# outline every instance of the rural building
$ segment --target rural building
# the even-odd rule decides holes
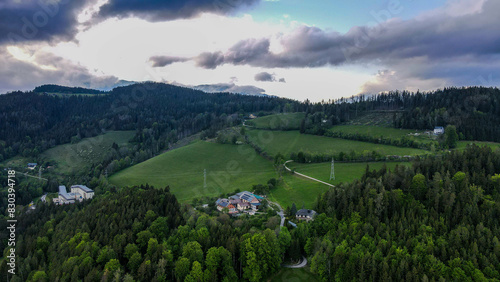
[[[313,220],[316,214],[317,213],[313,210],[304,209],[300,209],[296,214],[296,218],[300,220],[304,220],[308,221]]]
[[[85,199],[92,199],[94,195],[94,191],[86,186],[84,185],[75,185],[71,186],[71,193],[67,193],[66,186],[62,185],[59,188],[58,198],[54,198],[53,201],[56,204],[62,205],[63,204],[71,204],[75,203],[78,199],[79,203]]]
[[[440,126],[436,126],[438,127],[435,127],[434,131],[434,135],[437,135],[444,134],[444,128]]]
[[[94,191],[86,186],[84,185],[72,185],[71,188],[71,193],[79,194],[83,199],[92,199],[94,195]]]
[[[34,170],[36,168],[37,164],[38,163],[28,163],[27,166],[28,169]]]
[[[261,204],[262,197],[247,191],[237,193],[236,195],[231,196],[227,199],[218,199],[216,202],[217,209],[221,212],[224,208],[228,208],[230,214],[236,214],[240,211],[245,212],[252,214],[260,208]]]

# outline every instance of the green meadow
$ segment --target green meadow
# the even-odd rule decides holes
[[[359,125],[337,125],[328,130],[334,132],[341,132],[347,134],[357,134],[379,138],[394,139],[400,139],[405,137],[411,140],[422,142],[429,142],[433,141],[432,137],[427,135],[422,130],[402,129],[381,126]],[[412,134],[419,134],[416,136]]]
[[[248,135],[251,141],[255,143],[269,154],[274,155],[280,153],[287,157],[292,153],[297,153],[300,151],[312,153],[319,153],[332,154],[342,152],[349,153],[350,151],[361,152],[370,152],[375,151],[382,155],[414,155],[427,153],[427,151],[419,149],[400,147],[357,141],[305,134],[300,134],[299,131],[279,131],[257,130],[248,130]]]
[[[297,175],[286,173],[283,177],[283,181],[276,189],[272,190],[270,197],[282,205],[283,207],[290,206],[295,203],[299,209],[303,205],[307,208],[312,208],[319,194],[320,194],[331,188],[324,184],[307,179]],[[335,163],[335,180],[331,181],[329,180],[331,168],[331,163],[300,164],[292,162],[286,165],[291,169],[295,169],[295,171],[331,184],[337,185],[343,182],[350,182],[356,179],[360,179],[363,175],[368,164],[370,170],[379,170],[384,166],[384,162],[340,163]],[[392,170],[397,165],[411,165],[407,162],[386,162],[387,169]]]
[[[260,156],[249,145],[238,145],[220,144],[202,141],[197,141],[186,146],[169,151],[146,161],[123,170],[109,177],[110,182],[120,187],[138,185],[147,183],[156,187],[163,187],[170,186],[171,190],[181,202],[203,196],[217,196],[223,193],[233,192],[237,189],[248,190],[255,184],[265,184],[270,178],[277,177],[272,163]],[[206,182],[208,187],[204,188],[204,172],[206,168]]]
[[[92,164],[99,163],[101,162],[103,157],[110,149],[113,143],[115,143],[119,146],[127,146],[135,134],[135,131],[111,131],[101,135],[89,138],[85,138],[74,144],[69,144],[59,145],[44,152],[40,155],[43,159],[52,163],[55,167],[54,169],[59,173],[68,175],[86,170],[90,168]]]
[[[286,130],[295,129],[299,129],[301,123],[305,116],[305,113],[297,112],[299,113],[294,113],[276,114],[260,117],[252,120],[246,121],[246,124],[253,126],[260,129],[274,129],[272,130],[281,129],[288,129]]]

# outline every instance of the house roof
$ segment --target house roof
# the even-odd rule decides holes
[[[59,188],[59,194],[64,194],[68,193],[66,191],[66,187],[64,185],[60,185]]]
[[[313,210],[303,209],[299,209],[301,210],[297,211],[296,216],[311,216],[311,217],[315,215],[317,213]]]
[[[230,203],[225,201],[221,201],[217,204],[220,206],[224,208],[228,206],[229,204]]]
[[[75,201],[75,193],[60,193],[59,196],[63,197],[65,200],[70,201]]]
[[[231,199],[230,202],[232,204],[236,204],[241,203],[241,199],[237,198],[238,199]]]
[[[89,192],[94,192],[93,190],[84,185],[72,185],[71,188],[78,188],[88,193]]]
[[[241,195],[240,198],[242,199],[250,202],[251,201],[256,198],[251,194],[250,194],[245,193]]]
[[[241,202],[243,203],[239,203],[238,205],[243,206],[250,206],[250,203],[246,202]]]
[[[444,127],[440,126],[436,126],[435,129],[444,129]]]

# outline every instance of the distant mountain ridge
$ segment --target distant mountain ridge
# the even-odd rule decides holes
[[[33,92],[45,93],[43,92],[50,93],[55,93],[76,94],[85,93],[88,94],[103,94],[107,92],[105,91],[98,90],[96,89],[92,89],[80,87],[71,87],[52,84],[45,84],[47,85],[42,85],[35,88]]]

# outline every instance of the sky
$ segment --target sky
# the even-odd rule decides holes
[[[149,81],[165,82],[210,91],[227,91],[254,94],[267,94],[299,100],[324,101],[361,94],[372,94],[394,90],[427,91],[453,86],[499,86],[500,80],[500,0],[314,0],[170,0],[89,0],[0,0],[0,94],[17,90],[27,91],[41,84],[55,84],[105,89],[134,82]]]

